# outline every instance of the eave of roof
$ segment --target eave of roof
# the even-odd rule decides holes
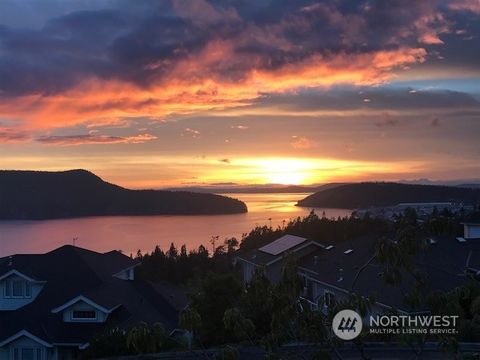
[[[115,276],[113,277],[120,275],[121,273],[131,269],[133,269],[141,265],[141,262],[138,261],[137,263],[133,264],[133,265],[121,270],[111,276]]]
[[[36,282],[38,281],[22,273],[15,269],[11,269],[11,270],[1,275],[0,276],[0,281],[10,276],[15,275],[20,277],[24,279],[25,280],[32,282]]]
[[[52,313],[56,313],[60,312],[73,305],[81,301],[82,301],[99,310],[105,313],[109,314],[120,306],[122,304],[119,304],[109,309],[106,308],[98,304],[93,301],[82,295],[80,295],[71,300],[64,304],[51,310]]]
[[[36,336],[25,330],[22,330],[0,342],[0,347],[2,347],[11,342],[16,340],[21,337],[24,336],[44,346],[48,347],[52,347],[53,345]]]

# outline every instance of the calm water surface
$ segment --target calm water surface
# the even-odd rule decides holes
[[[275,227],[295,217],[307,215],[312,209],[293,206],[296,202],[309,194],[294,193],[296,194],[224,194],[239,199],[247,204],[249,212],[244,214],[196,216],[121,216],[97,217],[36,221],[0,221],[0,257],[16,253],[38,253],[48,251],[64,244],[72,244],[75,237],[76,245],[98,251],[121,250],[128,254],[135,253],[140,248],[143,252],[152,250],[157,243],[162,249],[167,249],[172,241],[179,247],[185,243],[188,249],[197,248],[201,243],[211,248],[209,241],[212,236],[218,236],[222,239],[234,236],[241,239],[242,234],[248,232],[257,225],[271,225]],[[314,209],[320,216],[324,210],[327,217],[333,217],[349,215],[351,211],[342,209]]]

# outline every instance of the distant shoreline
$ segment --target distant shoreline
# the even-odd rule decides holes
[[[210,215],[248,213],[247,205],[239,200],[219,195],[202,193],[149,190],[131,190],[106,182],[91,172],[84,170],[75,170],[56,172],[30,171],[13,171],[1,170],[0,175],[0,220],[46,220],[97,216],[188,215]]]

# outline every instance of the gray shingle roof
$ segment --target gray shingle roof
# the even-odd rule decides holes
[[[374,253],[374,246],[377,241],[376,237],[365,237],[336,243],[331,250],[319,249],[314,253],[301,259],[299,263],[300,267],[309,270],[308,274],[313,278],[330,285],[354,292],[363,296],[376,295],[377,301],[389,306],[393,306],[405,311],[410,311],[403,302],[403,298],[413,283],[413,277],[405,272],[402,282],[399,286],[393,286],[386,283],[382,276],[382,267],[374,260],[368,263]],[[461,244],[452,237],[440,237],[435,239],[435,244],[428,245],[426,250],[414,258],[414,264],[422,273],[426,274],[429,290],[438,290],[447,291],[459,286],[467,280],[464,274],[466,262],[470,254],[470,267],[480,268],[480,241],[468,241]],[[369,263],[360,273],[354,284],[356,275],[361,267]],[[351,253],[345,256],[344,252],[348,249],[354,249]]]
[[[14,269],[36,280],[46,281],[43,289],[33,302],[15,311],[0,311],[0,342],[22,330],[26,330],[49,343],[86,343],[94,333],[109,325],[129,326],[140,321],[161,322],[168,328],[175,327],[178,312],[148,283],[140,281],[128,281],[117,279],[113,275],[124,269],[137,265],[138,262],[116,251],[103,254],[80,248],[66,245],[45,254],[17,255],[0,258],[0,275]],[[109,315],[107,323],[64,323],[61,313],[53,314],[51,310],[73,299],[81,294],[99,305],[109,309],[121,305]]]

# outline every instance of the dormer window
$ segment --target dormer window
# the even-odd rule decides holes
[[[4,294],[6,298],[31,298],[31,285],[28,281],[21,279],[7,279],[5,282]]]
[[[96,311],[84,311],[86,310],[80,311],[74,311],[76,310],[72,311],[72,320],[95,320],[97,319],[97,315]]]

